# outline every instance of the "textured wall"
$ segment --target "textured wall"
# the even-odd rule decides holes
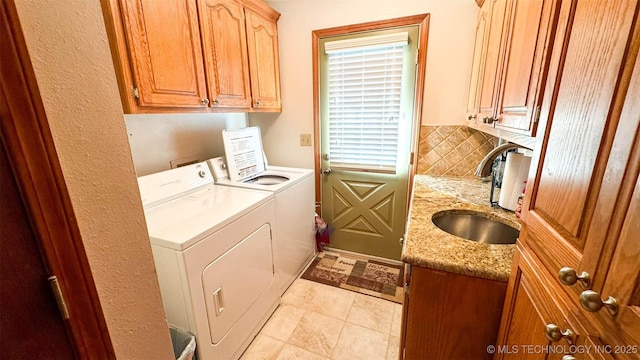
[[[90,264],[117,359],[173,359],[171,343],[162,305],[122,112],[121,105],[99,0],[16,0],[16,4],[64,176]]]
[[[313,117],[312,44],[311,31],[320,29],[426,13],[431,13],[430,19],[422,125],[455,125],[464,123],[465,115],[478,8],[474,0],[321,0],[265,0],[282,15],[278,23],[281,78],[283,109],[282,114],[265,114],[253,113],[249,115],[250,123],[262,125],[266,153],[274,164],[312,168],[314,164],[313,147],[302,147],[299,143],[299,134],[304,133],[312,134],[314,130]]]
[[[485,155],[496,146],[498,139],[492,136],[464,126],[422,126],[420,130],[419,153],[417,173],[435,176],[472,176],[478,165]]]

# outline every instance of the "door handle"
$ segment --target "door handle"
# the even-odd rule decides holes
[[[216,312],[216,316],[220,316],[223,311],[224,311],[225,307],[224,300],[222,292],[222,287],[219,287],[213,294],[213,298],[215,310]]]
[[[327,175],[333,172],[332,171],[330,168],[329,168],[325,169],[324,169],[320,172],[323,172],[321,173]]]

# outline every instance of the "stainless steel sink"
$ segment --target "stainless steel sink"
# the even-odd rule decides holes
[[[432,222],[439,228],[448,233],[468,240],[491,244],[514,244],[519,235],[519,230],[514,228],[499,221],[488,218],[487,215],[481,212],[453,210],[449,210],[436,213],[432,217]]]

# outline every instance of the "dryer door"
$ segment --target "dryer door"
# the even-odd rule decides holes
[[[245,238],[205,268],[202,275],[202,284],[204,292],[212,344],[218,344],[268,288],[274,280],[270,228],[269,224],[265,224]]]

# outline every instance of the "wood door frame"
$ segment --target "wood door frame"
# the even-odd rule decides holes
[[[0,137],[5,148],[41,252],[48,274],[57,276],[70,314],[65,323],[77,357],[84,359],[114,359],[115,355],[80,233],[53,140],[15,5],[14,0],[0,1],[0,39],[0,53],[0,92],[3,99],[0,103]]]
[[[416,72],[416,82],[414,104],[414,111],[411,141],[411,152],[407,204],[408,208],[412,190],[413,180],[416,170],[417,162],[419,130],[421,125],[423,98],[425,82],[427,47],[430,13],[384,20],[317,30],[312,32],[312,60],[313,82],[313,105],[314,127],[314,159],[316,212],[321,215],[321,174],[320,170],[321,160],[321,144],[320,135],[321,131],[320,116],[320,101],[319,54],[319,42],[321,38],[355,33],[367,31],[381,30],[390,28],[415,25],[419,25],[418,62]]]

